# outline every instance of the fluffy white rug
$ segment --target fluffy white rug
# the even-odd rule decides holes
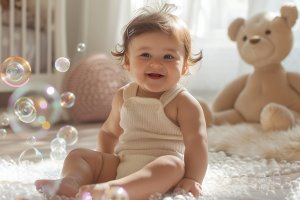
[[[243,123],[245,124],[232,125],[226,124],[228,125],[215,126],[208,128],[208,143],[209,147],[217,151],[224,151],[229,154],[233,154],[250,157],[258,155],[267,159],[273,158],[278,161],[283,160],[290,162],[292,162],[300,160],[300,123],[289,129],[285,131],[269,131],[265,132],[261,127],[261,125],[252,123]]]

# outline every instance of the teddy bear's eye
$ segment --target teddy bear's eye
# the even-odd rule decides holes
[[[266,30],[265,34],[268,35],[272,34],[271,33],[271,31],[270,30]]]
[[[247,40],[247,36],[244,36],[243,39],[243,41],[246,41]]]

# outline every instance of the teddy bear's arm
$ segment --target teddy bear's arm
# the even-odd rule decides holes
[[[238,78],[226,85],[224,89],[222,89],[215,99],[212,106],[214,112],[217,112],[233,108],[235,103],[236,99],[240,93],[243,89],[246,84],[247,79],[249,75],[245,75]]]
[[[287,77],[288,81],[291,86],[298,94],[299,96],[300,94],[300,75],[299,73],[291,72],[287,72]]]

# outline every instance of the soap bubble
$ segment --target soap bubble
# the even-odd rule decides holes
[[[292,165],[291,167],[293,172],[296,173],[300,172],[300,161],[295,161]]]
[[[77,142],[78,138],[78,132],[73,126],[67,125],[62,127],[61,127],[58,132],[57,134],[57,138],[63,138],[66,142],[67,146],[69,146],[73,145]]]
[[[7,133],[8,132],[4,129],[0,129],[0,138],[2,138],[6,137]]]
[[[73,93],[69,92],[65,92],[61,94],[61,100],[60,98],[61,105],[62,107],[69,108],[73,106],[75,102],[75,95]]]
[[[1,124],[4,126],[8,126],[9,124],[9,118],[5,117],[1,120]]]
[[[160,193],[156,192],[156,193],[150,195],[149,199],[147,200],[162,200],[162,195]]]
[[[261,184],[259,188],[260,192],[261,192],[265,194],[269,191],[269,187],[265,184],[262,184],[262,186]]]
[[[66,143],[65,139],[61,138],[57,138],[53,139],[50,146],[52,151],[57,150],[55,149],[59,149],[61,148],[66,149]]]
[[[284,178],[284,183],[291,183],[291,178],[288,176]]]
[[[106,190],[105,191],[103,195],[103,198],[101,199],[106,199],[123,200],[129,200],[129,196],[127,192],[124,188],[120,187],[112,186],[112,187]]]
[[[2,63],[1,68],[1,76],[3,81],[7,84],[13,87],[19,87],[24,85],[28,82],[31,75],[31,68],[28,62],[24,59],[23,58],[14,56],[15,57],[10,57],[8,58]]]
[[[26,140],[26,143],[29,145],[34,145],[36,142],[36,138],[33,136],[28,136]]]
[[[30,123],[34,121],[36,118],[36,109],[35,109],[33,101],[31,99],[24,97],[22,97],[15,102],[14,107],[15,114],[19,117],[20,120],[26,123]]]
[[[79,43],[77,46],[77,51],[82,52],[86,49],[86,45],[83,43]]]
[[[19,164],[23,167],[27,169],[41,165],[43,162],[43,157],[41,153],[35,148],[32,147],[22,152],[19,158]]]
[[[70,66],[70,62],[67,58],[62,57],[58,58],[55,62],[55,67],[58,71],[62,72],[66,72],[69,68]]]
[[[172,199],[177,200],[186,200],[186,198],[182,195],[177,195]]]
[[[10,126],[17,135],[26,140],[28,136],[35,136],[37,141],[44,137],[48,133],[51,126],[60,119],[61,110],[60,101],[60,94],[50,85],[46,83],[42,82],[30,82],[21,88],[17,88],[12,94],[9,99],[8,104],[8,116],[10,120]],[[25,98],[30,99],[32,105],[33,104],[36,111],[36,116],[35,120],[30,123],[24,123],[20,121],[18,115],[15,114],[15,109],[14,105],[16,101],[21,98]],[[48,94],[47,89],[49,88],[53,88],[52,94]],[[26,120],[25,117],[21,117],[21,120]]]
[[[85,192],[85,190],[82,195],[82,198],[81,199],[84,200],[92,200],[93,199],[91,194],[89,192]],[[79,195],[78,193],[75,197],[75,200],[76,200],[80,199]]]
[[[173,191],[173,195],[176,195],[174,196],[179,195],[186,195],[186,193],[184,189],[182,188],[175,188]]]
[[[269,190],[266,195],[268,195],[266,196],[270,199],[274,199],[276,196],[276,192],[273,190]]]
[[[52,150],[50,154],[50,157],[52,161],[63,161],[67,155],[67,153],[65,149],[61,148],[53,150]]]

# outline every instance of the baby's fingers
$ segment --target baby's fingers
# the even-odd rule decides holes
[[[203,196],[202,193],[202,191],[200,187],[196,186],[194,188],[193,186],[190,190],[190,191],[194,196],[195,197]]]

